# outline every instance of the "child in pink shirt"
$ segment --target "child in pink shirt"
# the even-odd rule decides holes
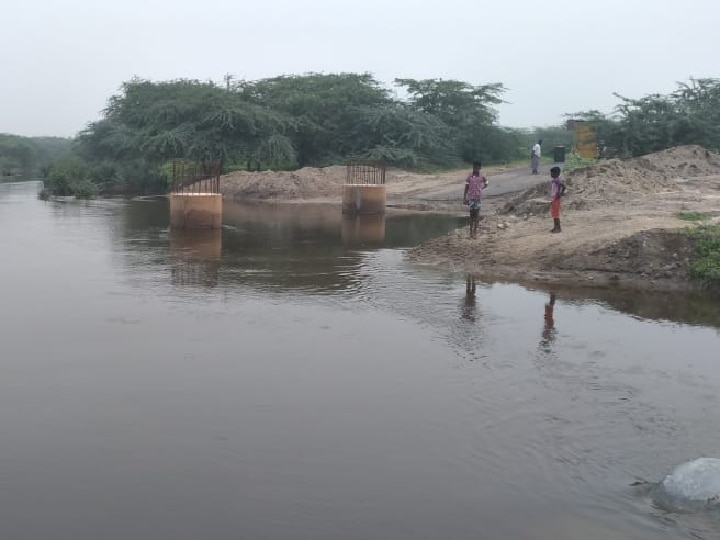
[[[481,161],[474,161],[472,173],[466,178],[464,192],[463,203],[469,205],[470,219],[470,236],[475,238],[479,221],[479,213],[481,206],[481,202],[483,195],[483,191],[488,185],[488,180],[481,172]]]

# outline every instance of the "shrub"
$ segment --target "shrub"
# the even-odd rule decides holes
[[[695,211],[684,211],[676,213],[676,216],[678,219],[686,221],[704,221],[709,218],[709,214]]]
[[[720,225],[699,225],[692,233],[692,237],[695,243],[696,257],[691,263],[689,271],[692,278],[713,285],[720,285]]]
[[[593,158],[585,158],[581,156],[577,153],[573,152],[568,155],[565,162],[564,171],[566,174],[574,170],[587,167],[593,166],[597,161]]]

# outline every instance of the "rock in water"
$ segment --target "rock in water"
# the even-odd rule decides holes
[[[653,495],[655,502],[666,508],[674,510],[695,510],[720,504],[720,459],[708,458],[700,458],[680,465],[660,483],[656,485]]]

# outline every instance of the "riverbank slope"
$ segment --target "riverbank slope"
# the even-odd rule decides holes
[[[720,223],[720,157],[698,146],[683,146],[627,161],[613,160],[571,173],[567,178],[568,192],[563,201],[562,234],[550,234],[549,201],[546,194],[547,186],[541,185],[519,194],[507,196],[495,214],[484,216],[477,239],[470,238],[467,229],[459,229],[411,250],[407,258],[417,263],[474,273],[485,279],[516,282],[585,283],[594,286],[609,284],[652,289],[682,289],[696,287],[689,279],[691,267],[697,256],[696,241],[691,231],[694,226],[688,219],[698,219],[707,224]]]

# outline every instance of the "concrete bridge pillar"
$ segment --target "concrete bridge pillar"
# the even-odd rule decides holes
[[[383,162],[350,161],[347,165],[347,175],[342,194],[342,212],[346,214],[384,214],[386,201],[385,166]]]
[[[220,192],[220,177],[221,167],[219,161],[201,161],[173,160],[173,166],[171,191],[169,197],[170,223],[172,229],[220,229],[222,224],[222,196]]]
[[[373,184],[346,184],[343,186],[342,207],[342,212],[350,214],[383,214],[385,211],[386,199],[386,186]]]
[[[170,221],[171,228],[184,229],[220,229],[222,224],[222,195],[218,193],[171,193],[169,197]]]

